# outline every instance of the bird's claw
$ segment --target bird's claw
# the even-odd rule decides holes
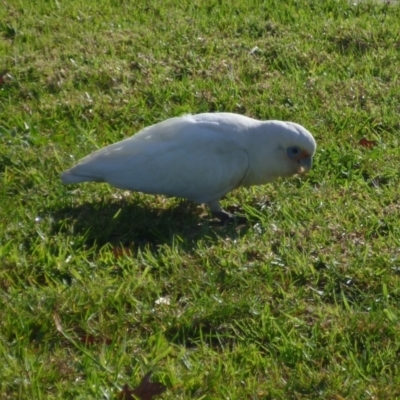
[[[221,210],[212,212],[212,216],[219,219],[222,225],[224,226],[234,222],[242,222],[242,220],[246,221],[246,219],[242,217],[232,214],[222,209]]]

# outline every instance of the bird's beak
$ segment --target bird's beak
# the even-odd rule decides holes
[[[298,159],[298,163],[299,163],[301,168],[300,169],[301,173],[304,173],[309,172],[312,166],[313,160],[311,156],[307,156],[309,157],[305,157]]]

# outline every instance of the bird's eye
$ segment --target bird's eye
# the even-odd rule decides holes
[[[287,154],[289,158],[295,158],[300,155],[301,151],[299,147],[295,146],[287,148]]]

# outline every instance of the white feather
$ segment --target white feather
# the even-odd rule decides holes
[[[161,194],[189,199],[197,203],[207,203],[213,211],[219,211],[219,199],[232,190],[242,185],[247,186],[267,183],[281,176],[290,176],[299,172],[299,165],[287,156],[286,149],[291,146],[296,146],[305,151],[312,157],[316,147],[313,137],[306,129],[294,123],[277,121],[260,121],[236,114],[226,113],[207,113],[173,118],[146,128],[129,138],[106,147],[87,156],[76,165],[62,174],[61,179],[65,184],[89,181],[106,182],[115,187],[152,194]]]

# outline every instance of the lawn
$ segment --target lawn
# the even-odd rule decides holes
[[[253,1],[91,0],[47,1],[9,0],[0,4],[0,399],[115,399],[125,383],[134,389],[146,373],[153,370],[153,380],[165,384],[168,390],[156,399],[400,399],[400,78],[400,6],[393,4],[352,4],[348,1],[324,0]],[[89,152],[131,135],[146,126],[183,113],[230,111],[261,119],[295,120],[313,133],[318,145],[313,171],[306,176],[282,180],[266,186],[237,190],[222,200],[225,208],[247,218],[224,227],[213,220],[205,207],[185,204],[179,200],[116,190],[104,184],[62,185],[58,174]]]

